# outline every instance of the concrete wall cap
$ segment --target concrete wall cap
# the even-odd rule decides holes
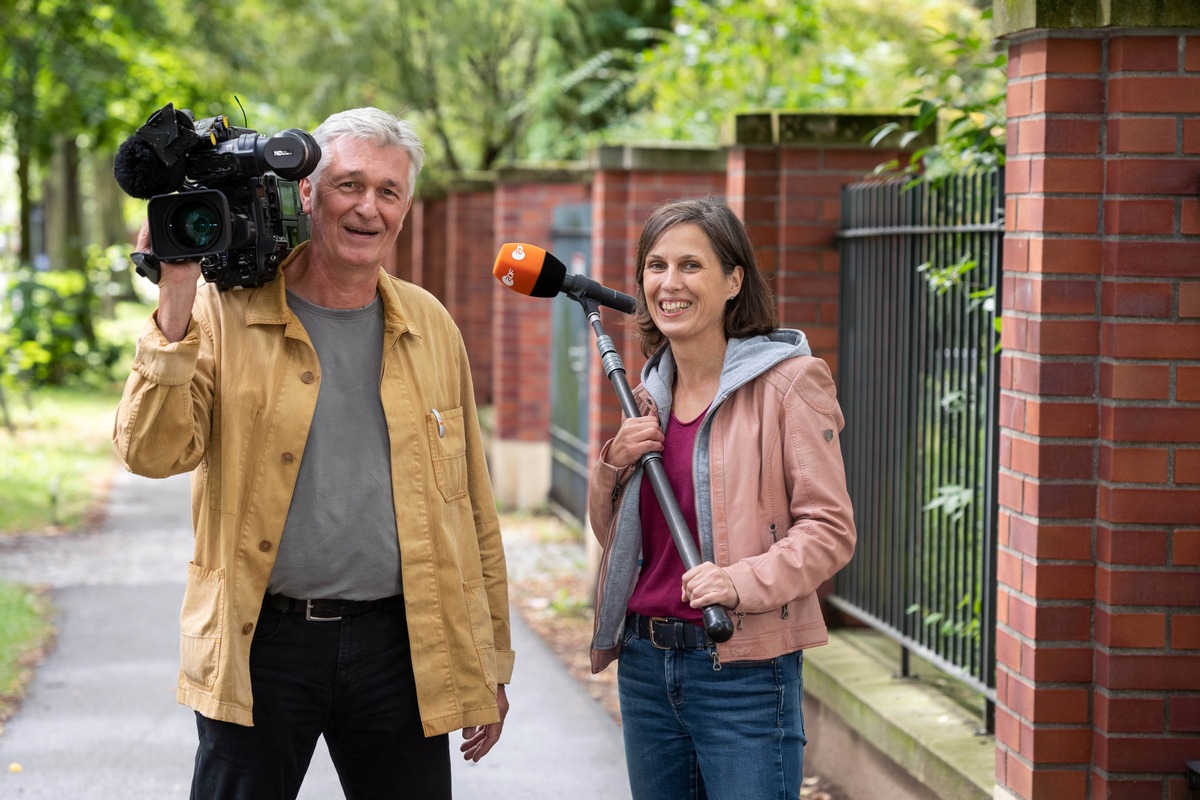
[[[994,34],[997,38],[1035,29],[1091,29],[1115,27],[1137,28],[1200,28],[1200,4],[1193,2],[1166,2],[1160,0],[993,0]]]
[[[723,171],[726,167],[727,156],[724,148],[684,143],[641,143],[637,144],[605,145],[589,150],[587,163],[590,168],[596,170],[690,172]]]

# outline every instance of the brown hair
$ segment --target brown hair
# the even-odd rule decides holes
[[[702,199],[671,201],[657,206],[644,223],[637,250],[636,275],[638,304],[632,322],[637,328],[642,354],[649,357],[666,342],[666,338],[658,329],[649,313],[643,283],[646,255],[667,230],[682,224],[695,224],[703,230],[720,262],[723,273],[729,276],[738,265],[743,268],[742,287],[735,298],[725,304],[724,331],[726,339],[771,333],[780,326],[771,289],[758,268],[752,244],[741,220],[721,201],[711,196]]]

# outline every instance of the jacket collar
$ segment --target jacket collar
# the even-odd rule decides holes
[[[286,267],[310,244],[306,240],[294,248],[279,268],[277,278],[253,291],[247,302],[244,319],[245,325],[267,324],[290,325],[298,321],[287,305],[286,290]],[[385,329],[389,338],[408,333],[420,337],[420,332],[405,314],[397,288],[399,281],[391,276],[380,265],[377,283],[377,289],[384,305]]]
[[[804,332],[795,329],[779,328],[768,334],[728,340],[717,394],[710,407],[710,413],[731,393],[784,360],[795,357],[812,355]],[[641,382],[659,410],[660,423],[665,426],[667,410],[671,408],[675,366],[673,354],[668,343],[652,354],[642,369]]]

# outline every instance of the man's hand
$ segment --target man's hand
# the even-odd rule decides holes
[[[505,719],[509,706],[506,696],[504,685],[497,685],[497,702],[501,721],[487,725],[470,727],[462,729],[462,734],[465,741],[460,747],[465,759],[476,763],[487,754],[500,737]]]
[[[156,323],[169,342],[182,341],[190,324],[192,308],[201,271],[200,263],[196,261],[183,262],[160,262],[161,275],[159,282],[159,306],[155,314]],[[143,223],[136,240],[135,249],[141,252],[152,252],[148,220]]]

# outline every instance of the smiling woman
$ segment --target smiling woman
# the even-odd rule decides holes
[[[717,800],[747,796],[793,800],[802,793],[805,734],[801,705],[804,650],[828,642],[816,589],[850,561],[856,536],[837,434],[844,424],[828,365],[812,355],[803,332],[779,327],[775,306],[743,224],[727,206],[712,198],[665,203],[650,214],[639,241],[636,273],[639,301],[636,320],[646,361],[634,397],[637,407],[602,449],[589,486],[589,513],[593,531],[603,548],[591,658],[594,672],[618,661],[618,686],[628,771],[634,800],[693,796],[701,779],[707,797]],[[643,456],[656,455],[703,561],[683,560],[672,541],[674,532],[643,474]],[[719,636],[701,615],[715,607],[732,623],[732,638]]]

